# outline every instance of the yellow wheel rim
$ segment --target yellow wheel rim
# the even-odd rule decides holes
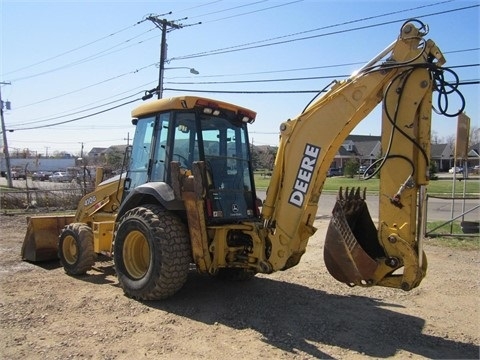
[[[150,250],[148,242],[145,236],[139,231],[136,230],[129,233],[126,237],[123,249],[123,258],[126,270],[131,277],[135,279],[139,279],[143,277],[148,270],[150,263]]]
[[[75,264],[78,258],[78,250],[76,242],[74,236],[70,235],[67,235],[64,239],[62,249],[63,255],[65,259],[65,261],[69,264]]]

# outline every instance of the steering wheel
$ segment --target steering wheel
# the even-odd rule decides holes
[[[174,152],[173,157],[178,157],[178,160],[180,164],[181,169],[182,168],[189,169],[189,162],[187,158],[182,155],[175,153]]]

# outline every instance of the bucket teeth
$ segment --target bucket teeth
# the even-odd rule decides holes
[[[348,188],[340,188],[336,203],[333,210],[331,220],[327,232],[324,250],[324,258],[327,269],[334,278],[350,285],[369,283],[377,267],[376,258],[380,257],[385,254],[378,241],[377,231],[370,216],[365,200],[366,196],[366,189],[362,190],[358,187]]]

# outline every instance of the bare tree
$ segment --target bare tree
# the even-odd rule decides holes
[[[445,137],[445,143],[449,145],[452,149],[455,147],[456,140],[456,136],[452,134]]]
[[[441,139],[437,131],[433,130],[431,132],[431,143],[433,144],[437,144],[441,143]]]
[[[469,141],[469,146],[472,146],[477,144],[480,143],[480,129],[478,126],[474,126],[470,128]]]

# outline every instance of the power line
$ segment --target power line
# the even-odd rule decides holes
[[[142,98],[138,98],[118,105],[110,108],[106,109],[87,115],[68,120],[60,122],[43,125],[38,126],[21,128],[17,128],[13,129],[14,131],[31,130],[45,128],[54,126],[73,122],[88,118],[107,112],[121,107],[132,103],[137,101],[142,100]]]
[[[313,90],[303,90],[300,92],[317,92],[319,91]],[[183,90],[171,89],[167,89],[165,90],[180,91],[190,91],[188,90]],[[255,91],[251,93],[268,93],[270,92],[265,92],[263,91],[259,92]],[[248,93],[250,92],[241,91],[239,92],[234,92],[237,93]],[[70,116],[73,114],[67,114],[69,115],[61,116],[63,117]],[[273,81],[282,81],[281,79],[277,80],[272,80]],[[43,121],[46,121],[52,120],[51,118],[49,119]],[[85,111],[92,110],[90,109],[86,109],[88,110],[83,110]],[[98,106],[105,106],[105,104]],[[255,82],[255,80],[250,81],[253,82]],[[261,80],[257,81],[259,82],[263,81]],[[468,49],[468,51],[471,50],[473,49]],[[207,92],[212,92],[210,91],[204,91]],[[280,93],[286,93],[284,92],[279,92]],[[288,80],[283,80],[283,81],[287,81]],[[192,90],[195,91],[199,91],[197,90]],[[274,93],[278,93],[278,92],[274,92]],[[92,114],[92,116],[94,115],[96,114]],[[272,81],[270,80],[268,80],[268,81]],[[449,1],[444,1],[447,2]],[[299,91],[294,91],[297,92]],[[119,101],[121,100],[116,100]]]
[[[267,39],[249,43],[222,48],[208,51],[181,56],[173,57],[168,61],[190,59],[195,58],[222,54],[248,50],[265,47],[306,40],[333,35],[372,28],[403,22],[411,18],[398,19],[370,25],[360,26],[348,29],[333,31],[316,35],[307,36],[294,39],[279,41],[267,44],[255,45],[260,43],[298,35],[303,33],[327,29],[357,22],[364,21],[364,18],[343,23],[331,25],[298,33],[290,34],[274,38]],[[453,9],[417,16],[418,17],[426,17],[440,15],[470,9],[480,6],[479,4]],[[378,15],[375,17],[382,17],[392,14],[390,13],[386,14]],[[400,12],[404,12],[408,10],[403,10]]]
[[[242,90],[207,90],[189,89],[169,88],[165,88],[164,90],[180,92],[201,93],[210,93],[233,94],[287,94],[310,93],[318,93],[323,90],[284,90],[286,91],[278,90],[266,90],[258,91],[254,90],[250,91]],[[457,85],[476,85],[480,84],[480,80],[467,80],[463,81],[459,81]]]
[[[185,9],[178,10],[175,12],[182,12],[192,10],[198,8],[207,6],[216,3],[224,1],[222,0],[216,0],[208,3],[198,5],[190,7]]]
[[[206,16],[207,16],[220,13],[238,9],[254,5],[265,2],[269,1],[267,0],[259,0],[261,1],[256,1],[251,3],[245,4],[240,5],[224,9],[220,10],[213,11],[211,12],[198,15],[192,17],[192,16],[187,17],[190,19]],[[215,3],[219,1],[216,1],[212,3]],[[202,23],[206,23],[204,22],[202,21]]]
[[[135,74],[147,68],[157,65],[159,63],[152,63],[154,64],[147,65],[133,71],[128,72],[106,79],[100,81],[72,91],[63,93],[49,98],[45,98],[22,106],[16,108],[20,109],[48,101],[54,100],[75,93],[112,81],[130,74]],[[363,64],[366,62],[364,61],[359,62],[336,64],[312,67],[278,70],[274,70],[262,72],[255,72],[239,74],[222,74],[203,76],[197,76],[200,77],[222,77],[231,76],[252,75],[273,73],[277,73],[298,71],[340,67]],[[219,81],[211,82],[177,82],[167,81],[168,84],[210,84],[233,83],[238,83],[241,81],[233,82],[223,82]],[[472,48],[470,49],[447,51],[444,54],[474,51],[478,51],[480,48]],[[281,80],[283,79],[277,79],[273,80],[269,79],[270,80],[252,80],[248,82],[260,82],[283,81],[289,81],[289,79]],[[478,66],[478,64],[472,64],[468,65],[449,66],[452,68]],[[333,75],[329,76],[325,76],[324,78],[336,78],[348,76],[349,75]],[[318,79],[323,78],[321,77],[307,78],[290,79],[293,81],[297,80]]]
[[[310,80],[327,79],[332,78],[336,79],[350,76],[350,74],[344,74],[340,75],[335,75],[317,76],[303,77],[291,78],[269,79],[243,80],[221,81],[210,81],[180,82],[176,82],[170,81],[165,83],[171,84],[182,85],[197,85],[220,84],[230,84],[253,83],[280,82],[291,81],[299,81]],[[470,64],[451,66],[448,68],[457,68],[476,67],[480,66],[480,64]],[[363,65],[365,62],[362,62]]]
[[[342,75],[315,76],[309,77],[292,78],[270,79],[246,80],[221,81],[210,81],[188,82],[166,82],[169,84],[185,85],[190,84],[198,85],[217,84],[231,84],[254,83],[276,82],[293,81],[313,80],[320,79],[329,79],[334,78],[334,79],[346,77],[351,76],[348,74],[344,74]]]
[[[61,70],[88,62],[117,52],[122,51],[131,47],[153,39],[159,37],[156,35],[151,37],[123,47],[118,49],[114,49],[124,44],[129,43],[133,40],[137,38],[154,30],[156,28],[152,28],[132,38],[128,39],[109,48],[83,58],[79,60],[74,61],[55,68],[38,73],[21,77],[14,79],[17,82],[23,80],[29,79]]]
[[[73,90],[69,92],[63,92],[62,94],[54,96],[49,98],[45,98],[22,106],[17,107],[17,109],[21,109],[27,107],[48,101],[54,100],[63,97],[97,86],[114,80],[118,79],[127,75],[134,74],[139,72],[147,68],[157,65],[159,63],[152,63],[154,64],[147,65],[138,69],[109,78],[86,86],[78,89]]]
[[[124,98],[119,99],[111,101],[112,102],[103,103],[90,109],[102,107],[115,102],[137,95],[141,93],[145,93],[145,88],[150,88],[155,85],[155,80],[141,85],[129,90],[121,92],[111,96],[100,99],[96,101],[92,102],[76,107],[72,108],[68,110],[53,114],[46,118],[44,117],[36,118],[32,119],[27,122],[22,121],[22,125],[28,124],[48,121],[65,117],[69,116],[86,111],[88,106],[91,106],[100,102],[116,98],[117,97],[140,89],[144,89],[142,90],[132,95],[132,94]],[[65,114],[71,111],[78,110],[80,109],[84,109],[83,111],[73,112],[75,113]]]
[[[63,118],[81,113],[103,107],[121,101],[125,100],[134,96],[138,95],[143,92],[144,91],[122,98],[106,103],[96,106],[92,107],[79,111],[59,116],[53,117],[48,118],[40,120],[35,120],[24,122],[22,122],[22,125],[26,125],[38,123],[46,122]],[[13,130],[17,130],[14,128],[13,126]]]
[[[86,47],[116,35],[126,30],[134,27],[147,20],[144,19],[134,24],[114,32],[105,36],[77,47],[66,51],[43,60],[34,63],[3,74],[6,75],[21,71],[38,65],[58,58]]]
[[[318,93],[322,90],[297,90],[275,91],[258,91],[252,90],[254,91],[235,90],[229,91],[231,90],[206,90],[184,89],[168,88],[164,88],[164,90],[181,92],[202,93],[211,93],[234,94],[283,94],[314,93]]]
[[[53,72],[73,66],[81,64],[85,62],[97,59],[103,56],[109,55],[115,52],[123,50],[130,47],[152,39],[158,37],[155,36],[123,48],[113,51],[109,51],[119,46],[143,35],[153,30],[151,29],[143,33],[132,38],[126,40],[107,49],[74,62],[63,65],[59,67],[35,74],[15,79],[15,81],[23,80]],[[251,44],[268,41],[272,40],[296,35],[313,31],[316,31],[330,27],[343,25],[356,22],[393,14],[391,13],[387,14],[383,14],[342,23],[305,31],[260,41],[249,44]],[[94,43],[132,27],[131,26],[102,38],[66,52],[61,54],[66,54]],[[451,2],[453,0],[447,0],[442,2],[394,12],[395,13],[409,11],[420,8]],[[136,23],[135,26],[152,17],[150,16]],[[283,5],[291,4],[292,3],[282,4]],[[238,45],[235,47],[247,45]],[[173,58],[177,60],[181,58]],[[275,44],[271,44],[267,46],[274,45]]]
[[[261,9],[259,9],[243,13],[221,18],[203,22],[204,23],[208,23],[220,21],[233,18],[237,18],[241,16],[249,15],[263,11],[269,10],[280,7],[285,6],[304,1],[305,0],[297,0],[286,3],[277,5],[276,5]]]
[[[395,12],[391,12],[362,18],[325,26],[313,29],[303,31],[285,35],[276,37],[243,44],[220,49],[219,50],[233,49],[239,47],[251,45],[280,39],[299,35],[312,32],[323,30],[330,28],[335,27],[351,24],[364,21],[392,15],[409,11],[417,10],[421,8],[440,5],[446,3],[454,1],[452,0],[444,1],[432,4],[420,6],[412,8],[399,10]],[[211,50],[212,52],[217,50]],[[201,52],[197,54],[202,54]]]
[[[292,78],[270,79],[244,80],[228,81],[216,81],[194,82],[166,82],[167,84],[196,85],[221,84],[261,83],[272,82],[298,81],[309,80],[313,80],[334,78],[336,79],[349,76],[347,73],[342,75],[315,76],[307,77]],[[38,120],[33,120],[26,122],[22,122],[23,125],[46,122],[74,115],[106,106],[130,98],[145,91],[141,91],[134,94],[118,99],[79,111],[58,116],[53,116]],[[276,72],[289,71],[320,68],[328,68],[356,64],[362,64],[366,62],[355,62],[357,63],[340,64],[315,67],[281,70]],[[478,67],[480,64],[465,64],[453,66],[450,66],[450,68]],[[155,82],[150,82],[134,89],[121,93],[122,94],[141,88],[145,88],[147,86],[151,86]],[[475,84],[468,82],[464,82],[463,85],[471,84]],[[463,50],[455,50],[455,52],[460,52]],[[472,49],[467,49],[464,51],[469,51]],[[307,92],[316,92],[312,90]],[[192,90],[184,90],[188,92]],[[164,89],[167,90],[174,90],[172,89]],[[250,74],[256,74],[255,72]],[[243,90],[242,93],[246,93]],[[118,94],[114,96],[121,95]]]

